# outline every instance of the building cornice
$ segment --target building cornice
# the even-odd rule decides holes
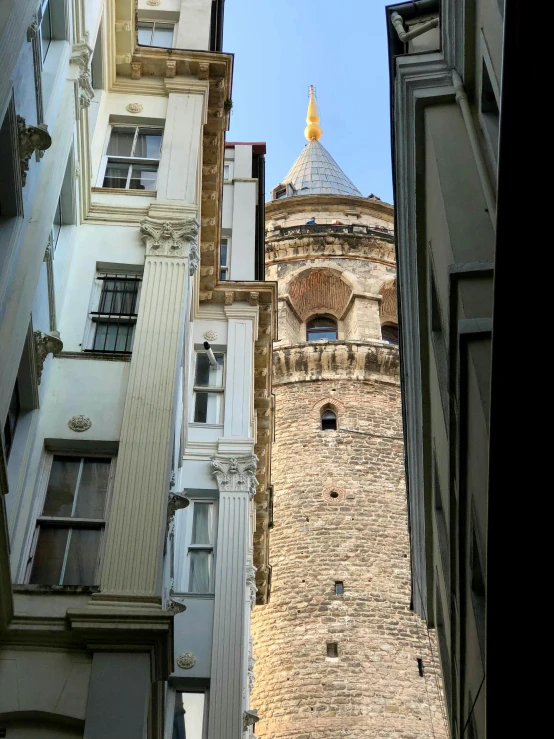
[[[345,209],[350,211],[362,213],[393,222],[394,206],[383,201],[344,195],[303,195],[266,202],[266,220],[271,220],[282,214],[287,216],[297,213],[305,213],[308,209],[321,214],[327,211],[334,212],[338,209]]]
[[[265,256],[265,264],[269,265],[277,262],[319,259],[333,259],[342,258],[378,261],[388,266],[395,267],[395,251],[394,242],[379,236],[353,233],[315,233],[311,235],[290,235],[272,237],[270,232],[267,237]]]

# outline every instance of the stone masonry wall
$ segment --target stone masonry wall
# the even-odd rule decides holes
[[[387,377],[387,382],[342,379],[273,384],[276,401],[276,438],[273,446],[274,524],[270,539],[270,561],[273,567],[271,602],[253,609],[255,680],[251,703],[262,719],[256,726],[257,739],[443,739],[447,738],[436,642],[421,620],[410,610],[410,575],[400,398],[396,378]],[[320,430],[320,409],[328,403],[336,404],[339,425],[365,433]],[[338,644],[338,658],[327,658],[328,643]],[[344,595],[335,595],[335,581],[344,582]],[[422,659],[423,677],[417,662]]]

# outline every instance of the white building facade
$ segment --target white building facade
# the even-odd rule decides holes
[[[249,619],[251,599],[264,599],[268,582],[267,551],[268,491],[272,414],[269,365],[274,326],[275,286],[260,282],[259,263],[263,264],[263,211],[263,145],[224,146],[231,102],[232,56],[221,52],[223,2],[208,0],[157,3],[150,0],[34,0],[0,10],[0,99],[2,183],[0,191],[0,420],[2,424],[0,543],[0,727],[10,737],[180,737],[220,739],[248,736],[256,719],[249,711]]]

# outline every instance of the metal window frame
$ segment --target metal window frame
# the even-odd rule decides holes
[[[137,21],[137,40],[138,46],[142,46],[144,48],[174,48],[176,34],[177,24],[175,21],[163,20],[156,20],[144,18],[139,18]],[[156,24],[166,26],[173,26],[173,31],[171,47],[162,47],[156,46],[152,43],[154,36]],[[152,26],[150,37],[150,42],[147,46],[138,42],[138,32],[140,24],[151,24]]]
[[[99,170],[96,186],[103,189],[113,189],[128,192],[155,193],[157,190],[136,190],[129,187],[131,178],[132,164],[141,164],[155,166],[158,174],[165,131],[164,127],[154,125],[140,124],[120,124],[115,122],[109,124],[103,150],[104,152]],[[136,146],[138,135],[140,129],[158,130],[161,132],[160,153],[158,159],[133,156]],[[123,157],[107,154],[112,133],[114,129],[123,129],[126,128],[135,130],[130,156]],[[104,186],[104,182],[106,170],[109,163],[128,165],[126,184],[125,188],[111,188],[108,186]]]
[[[42,470],[38,480],[39,489],[35,504],[33,515],[35,522],[28,547],[28,554],[23,567],[23,583],[29,583],[34,562],[35,554],[41,527],[60,528],[69,528],[71,531],[66,543],[66,549],[59,584],[62,588],[71,540],[71,533],[73,529],[99,529],[101,533],[94,576],[94,584],[83,584],[84,587],[97,585],[99,581],[100,567],[104,554],[106,525],[108,520],[116,468],[117,456],[104,453],[78,453],[78,454],[46,452]],[[91,458],[110,459],[104,514],[103,519],[74,518],[63,516],[45,516],[37,513],[44,508],[53,462],[56,456],[71,456],[81,460],[78,483],[80,483],[84,458]],[[78,495],[76,495],[73,502],[74,511]]]
[[[132,355],[132,349],[123,351],[119,350],[100,349],[94,348],[98,324],[116,323],[120,325],[129,325],[136,326],[141,295],[142,275],[132,273],[98,272],[93,285],[93,294],[88,313],[88,322],[83,351],[87,353],[118,355]],[[104,292],[104,284],[106,280],[123,280],[138,283],[135,304],[135,312],[131,314],[106,312],[100,312],[101,303]]]
[[[223,401],[221,405],[220,414],[223,415],[224,403],[224,398],[226,379],[226,353],[221,351],[215,351],[214,354],[215,358],[223,357],[223,366],[222,368],[223,374],[221,387],[193,385],[193,400],[191,410],[191,423],[196,423],[203,426],[210,425],[208,422],[195,421],[196,394],[199,392],[219,394],[223,395]],[[197,357],[206,353],[202,350],[195,350],[194,373],[194,382],[196,379]],[[217,421],[217,425],[221,424],[221,418]]]
[[[324,340],[332,341],[330,340],[338,340],[339,326],[339,321],[333,316],[325,314],[317,314],[306,320],[306,342]],[[329,320],[334,322],[335,326],[336,335],[335,339],[328,339],[324,338],[320,339],[310,339],[309,336],[310,331],[309,324],[320,318]],[[329,328],[331,327],[327,327],[327,330],[321,329],[321,333],[326,333]]]

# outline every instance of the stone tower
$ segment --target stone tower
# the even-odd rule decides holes
[[[274,345],[273,368],[276,429],[272,460],[273,522],[270,539],[271,595],[268,604],[253,609],[255,677],[251,703],[261,715],[255,731],[258,739],[444,739],[446,734],[436,645],[423,624],[410,609],[410,566],[404,474],[392,207],[372,196],[364,198],[320,143],[321,130],[312,88],[305,133],[308,143],[266,206],[266,280],[278,281],[279,309],[278,341]]]

